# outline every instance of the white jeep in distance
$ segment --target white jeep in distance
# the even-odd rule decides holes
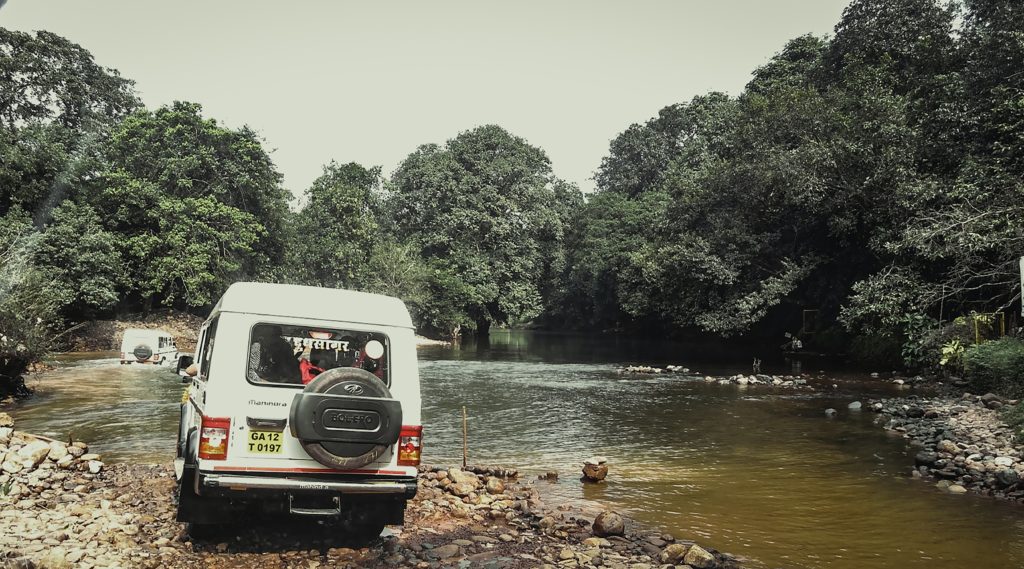
[[[403,524],[406,501],[414,496],[421,448],[420,390],[412,322],[402,301],[390,297],[335,289],[260,283],[236,283],[226,291],[200,330],[195,363],[197,369],[182,405],[175,465],[179,480],[177,520],[191,523],[190,532],[199,533],[213,525],[240,519],[239,515],[251,511],[337,518],[355,540],[364,541],[378,536],[386,524]]]

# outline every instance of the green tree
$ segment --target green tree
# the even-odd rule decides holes
[[[180,102],[153,112],[141,110],[124,119],[103,147],[104,170],[83,189],[83,201],[100,213],[104,227],[117,235],[121,254],[128,264],[129,295],[147,309],[156,303],[201,306],[211,303],[232,281],[264,277],[284,261],[285,221],[290,196],[280,185],[280,176],[255,133],[247,128],[232,130],[202,116],[200,105]]]
[[[550,163],[544,152],[497,126],[489,125],[465,132],[450,140],[443,148],[435,145],[422,146],[403,161],[392,177],[387,205],[400,241],[416,243],[424,259],[442,276],[439,281],[448,282],[462,293],[460,307],[449,310],[452,325],[463,318],[472,322],[478,334],[486,335],[491,324],[529,320],[539,314],[543,304],[541,291],[545,260],[544,241],[545,231],[549,232],[556,200]]]
[[[97,65],[89,52],[80,46],[48,31],[37,31],[36,35],[0,28],[0,126],[10,130],[40,121],[53,121],[72,129],[77,129],[90,119],[108,122],[118,119],[139,106],[131,81],[120,77],[117,71]]]
[[[98,214],[89,206],[80,206],[70,201],[66,201],[53,211],[52,222],[41,235],[33,252],[32,266],[48,279],[48,285],[62,305],[61,313],[67,318],[76,319],[93,317],[100,311],[113,308],[119,300],[119,292],[124,284],[123,264],[116,242],[116,236],[102,228]]]
[[[307,284],[340,288],[363,289],[372,281],[378,285],[386,283],[371,262],[371,258],[382,239],[371,205],[380,183],[380,168],[367,169],[356,163],[340,165],[332,161],[305,192],[305,203],[294,219],[295,234],[288,252],[292,275]]]

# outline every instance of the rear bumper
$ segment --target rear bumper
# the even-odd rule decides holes
[[[204,490],[221,491],[269,491],[312,493],[322,492],[329,493],[369,495],[391,495],[397,497],[411,498],[416,495],[417,485],[415,478],[409,478],[382,480],[331,480],[322,478],[261,476],[238,474],[200,473],[197,479],[197,491],[201,494]]]

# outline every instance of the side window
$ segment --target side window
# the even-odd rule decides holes
[[[212,360],[212,355],[217,326],[219,319],[214,319],[206,329],[204,338],[202,340],[199,356],[200,374],[202,379],[209,380],[209,371]]]

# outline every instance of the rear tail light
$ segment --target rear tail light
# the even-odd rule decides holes
[[[403,425],[400,434],[398,446],[398,459],[397,464],[401,466],[417,466],[420,464],[422,444],[422,426],[413,426]]]
[[[198,456],[203,459],[214,460],[223,460],[227,458],[228,441],[229,441],[230,418],[212,418],[203,416],[202,421],[200,435]]]

